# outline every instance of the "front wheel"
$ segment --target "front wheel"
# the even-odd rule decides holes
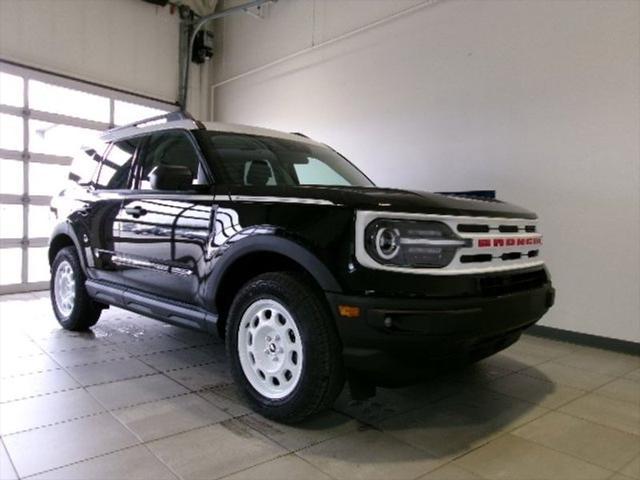
[[[78,256],[74,247],[65,247],[57,253],[52,266],[52,275],[50,285],[50,292],[53,309],[57,319],[61,326],[68,330],[79,331],[88,329],[98,321],[102,308],[88,296],[85,286],[86,278],[82,270]]]
[[[234,377],[246,394],[254,409],[264,416],[283,422],[293,423],[330,406],[344,385],[344,376],[341,358],[341,348],[337,333],[326,306],[318,291],[301,275],[285,272],[261,274],[247,283],[238,293],[230,309],[226,340]]]

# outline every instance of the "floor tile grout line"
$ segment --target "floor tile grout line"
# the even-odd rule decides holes
[[[640,453],[638,454],[636,454],[632,459],[627,462],[619,469],[618,469],[616,473],[621,473],[625,468],[631,464],[637,459],[640,461]]]
[[[582,389],[583,394],[580,395],[566,402],[554,407],[545,407],[537,403],[533,403],[518,397],[502,392],[494,392],[514,398],[548,410],[563,414],[604,427],[610,428],[620,432],[638,436],[640,436],[640,433],[636,434],[617,428],[617,427],[594,421],[566,411],[561,410],[562,408],[587,396],[594,395],[606,398],[613,401],[624,403],[631,403],[621,400],[615,399],[597,394],[596,390],[601,387],[596,387],[589,390]],[[556,385],[552,382],[546,382],[551,384]],[[547,380],[538,379],[544,382]],[[577,390],[581,390],[574,387],[571,387]]]
[[[44,397],[60,393],[63,393],[80,389],[85,387],[81,385],[70,388],[61,389],[43,393],[17,398],[0,402],[0,406],[5,405],[16,402],[28,400],[38,398]]]
[[[615,398],[611,396],[602,394],[597,392],[603,388],[611,384],[620,380],[627,380],[633,383],[633,380],[629,380],[624,377],[617,377],[608,382],[597,387],[590,392],[590,393],[603,397],[622,402],[636,404],[636,402],[631,401],[624,399],[619,398]],[[638,385],[639,394],[640,392],[640,385]],[[638,400],[640,401],[640,395]]]
[[[52,468],[30,474],[29,476],[20,477],[20,480],[31,478],[40,475],[83,463],[127,450],[142,445],[141,443],[136,443],[138,444],[129,445],[125,447],[119,448],[102,454],[94,455],[72,462]]]
[[[609,424],[604,423],[595,421],[589,418],[582,417],[577,414],[570,412],[561,410],[557,410],[557,412],[585,421],[592,423],[599,426],[605,427],[616,430],[616,431],[632,435],[639,436],[640,438],[640,430],[638,431],[639,433],[630,432]],[[607,396],[603,398],[608,398]],[[567,405],[566,403],[563,407]],[[614,399],[609,399],[612,400]],[[613,400],[616,401],[618,400]],[[568,402],[571,403],[573,402]]]
[[[111,412],[116,412],[144,405],[147,405],[185,396],[191,395],[195,395],[222,411],[222,410],[204,397],[200,396],[200,393],[212,390],[219,387],[225,387],[233,384],[229,383],[213,387],[207,387],[202,389],[194,390],[189,389],[185,392],[156,399],[117,407],[110,409],[103,404],[87,392],[91,398],[103,409],[100,411],[67,419],[14,432],[2,434],[3,437],[8,437],[63,424],[70,423],[74,421],[92,417]],[[86,387],[79,387],[69,391],[84,389]],[[52,393],[43,395],[43,396],[55,394]],[[145,377],[136,377],[140,379]],[[54,392],[57,393],[65,393],[63,392]],[[21,401],[26,399],[24,399],[15,401]],[[226,398],[231,401],[234,400]],[[151,376],[158,374],[152,374]]]
[[[523,423],[504,431],[482,443],[455,457],[445,464],[451,464],[479,449],[499,439],[508,435],[516,436],[523,440],[528,441],[549,450],[559,453],[600,468],[610,473],[616,473],[616,472],[606,467],[601,466],[567,452],[562,451],[550,446],[542,444],[531,439],[522,437],[516,434],[515,431],[528,425],[555,411],[551,409],[547,409],[547,411]],[[477,474],[473,470],[472,473]]]
[[[196,364],[168,370],[160,370],[136,357],[130,357],[128,358],[107,360],[103,362],[98,362],[93,364],[81,365],[80,366],[88,366],[98,364],[105,364],[109,362],[133,358],[137,359],[146,366],[155,370],[155,373],[151,373],[130,377],[91,384],[83,384],[68,370],[71,368],[77,368],[78,366],[63,366],[58,363],[59,367],[48,371],[57,371],[62,370],[73,380],[80,386],[70,388],[51,391],[3,401],[0,404],[6,404],[14,402],[21,401],[74,390],[81,388],[91,387],[146,377],[161,374],[178,383],[175,379],[170,377],[165,373],[185,370],[192,368],[222,363],[215,359],[210,362]],[[13,378],[21,377],[26,375],[21,375]],[[181,384],[183,387],[188,388],[187,386]],[[46,372],[37,372],[41,374]],[[35,374],[35,372],[28,375]]]
[[[10,466],[15,474],[17,478],[21,478],[19,474],[13,459],[11,457],[2,437],[0,437],[0,448],[4,449],[6,456],[9,461]]]
[[[107,407],[97,398],[90,393],[85,387],[80,387],[85,390],[85,392],[107,411],[111,418],[112,418],[119,424],[127,431],[132,435],[132,438],[138,440],[138,444],[144,445],[146,443],[141,441],[137,435],[126,425],[121,422],[119,418],[115,416],[112,412],[112,410]],[[164,465],[174,474],[173,470],[168,467],[163,461],[154,454],[154,457],[157,458]],[[187,388],[188,387],[182,386],[188,390],[184,395],[191,393],[191,389]],[[66,368],[62,367],[65,372],[69,375],[71,375]],[[157,370],[153,366],[147,365],[151,368]],[[170,378],[160,372],[164,377]],[[92,458],[84,459],[82,460],[85,461]],[[119,450],[118,450],[108,453],[114,453]],[[140,361],[144,364],[146,362]],[[166,398],[162,399],[166,401]],[[179,476],[178,474],[178,478],[182,478]],[[121,451],[125,449],[120,449]],[[99,456],[104,456],[103,454]],[[78,461],[74,463],[79,463]],[[70,464],[65,466],[72,465]],[[8,455],[8,450],[7,453]],[[42,473],[44,472],[39,472]]]
[[[183,480],[183,477],[176,471],[167,463],[160,458],[148,445],[147,442],[144,442],[140,445],[145,448],[149,454],[150,454],[162,465],[172,474],[176,477],[177,480]]]
[[[36,375],[38,374],[51,372],[62,369],[60,368],[62,367],[58,367],[54,368],[51,368],[34,371],[20,373],[20,374],[9,375],[1,377],[0,376],[0,381],[4,381],[13,379],[18,378],[20,378],[32,375]]]
[[[543,443],[535,439],[523,437],[519,435],[514,430],[510,432],[513,435],[518,437],[523,440],[533,443],[537,445],[556,452],[565,455],[605,470],[611,473],[615,473],[619,471],[610,468],[596,463],[588,459],[578,456],[571,452],[565,451]],[[550,413],[558,413],[554,411],[555,412],[549,412],[543,415],[544,416]],[[516,430],[520,428],[526,425],[521,425]],[[537,420],[543,416],[536,418]]]
[[[61,469],[66,467],[113,454],[121,451],[159,441],[213,426],[231,420],[235,420],[249,414],[245,414],[235,417],[231,416],[227,419],[213,422],[186,430],[146,441],[141,439],[137,434],[119,420],[112,412],[132,407],[128,406],[112,410],[107,410],[83,417],[81,418],[86,418],[108,413],[131,434],[139,443],[83,459],[30,475],[29,477],[41,474],[47,472]],[[148,402],[139,403],[133,406],[144,405],[154,403],[173,398],[195,394],[190,391],[185,393]],[[168,467],[162,460],[154,454],[155,457],[164,465]],[[60,423],[70,423],[65,421]],[[153,451],[149,451],[153,454]],[[176,474],[180,479],[180,476]]]
[[[267,434],[254,427],[249,423],[242,419],[255,415],[260,415],[256,413],[253,412],[236,417],[240,422],[249,427],[253,430],[257,431],[269,439],[283,448],[289,451],[289,453],[295,453],[302,450],[321,444],[327,441],[334,440],[356,432],[360,431],[358,427],[355,431],[349,431],[344,433],[340,433],[325,439],[309,443],[303,447],[293,449],[280,442],[276,439],[271,437]],[[358,419],[353,419],[358,423],[360,427],[365,426]],[[369,430],[368,426],[366,430]]]

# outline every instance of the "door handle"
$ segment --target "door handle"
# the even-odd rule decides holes
[[[147,214],[147,211],[143,208],[139,206],[134,206],[136,207],[127,207],[125,208],[125,212],[135,218],[139,218],[139,217]]]

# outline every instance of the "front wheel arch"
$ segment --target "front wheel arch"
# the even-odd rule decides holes
[[[320,291],[342,292],[342,288],[334,276],[320,259],[306,248],[298,243],[288,239],[274,236],[265,236],[248,238],[229,248],[220,258],[215,261],[211,276],[204,286],[203,296],[210,310],[218,314],[218,333],[224,333],[226,315],[235,295],[243,285],[256,276],[265,273],[280,271],[291,271],[302,275]]]
[[[214,298],[215,308],[218,314],[217,331],[223,337],[228,313],[235,296],[242,286],[254,278],[265,273],[285,271],[295,273],[302,277],[306,278],[308,283],[313,286],[317,291],[322,292],[322,286],[304,266],[287,256],[270,251],[258,251],[248,253],[236,259],[226,268],[217,285]]]

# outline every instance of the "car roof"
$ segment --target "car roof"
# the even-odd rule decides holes
[[[155,119],[151,119],[142,121],[135,124],[127,125],[109,130],[103,133],[100,137],[101,140],[106,142],[115,141],[160,131],[177,129],[190,130],[202,130],[263,136],[283,139],[319,145],[319,143],[301,134],[289,133],[265,128],[242,125],[217,122],[202,122],[189,118],[185,118],[174,120],[168,120],[162,117]]]

